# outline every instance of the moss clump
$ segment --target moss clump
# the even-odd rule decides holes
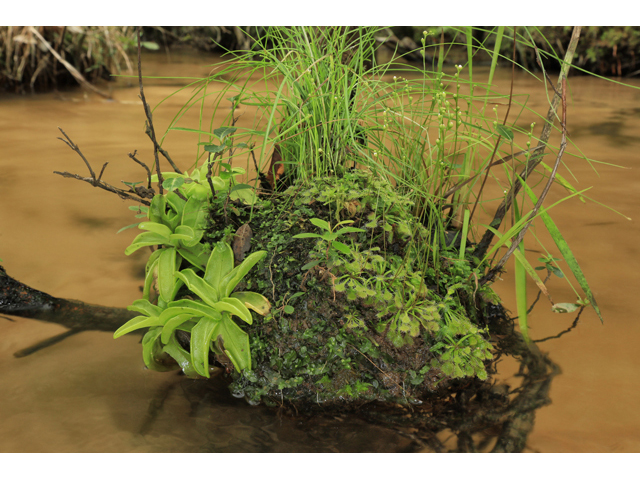
[[[244,327],[250,338],[252,370],[233,374],[232,391],[252,402],[279,403],[283,400],[326,403],[348,400],[358,403],[374,400],[419,402],[463,377],[487,378],[486,363],[492,358],[487,330],[482,326],[470,261],[462,260],[439,239],[432,241],[437,232],[426,228],[411,213],[413,204],[389,184],[366,171],[356,170],[340,176],[320,178],[311,186],[297,183],[284,192],[262,200],[252,208],[215,203],[206,237],[211,243],[229,237],[240,224],[249,223],[253,232],[251,250],[267,250],[267,256],[246,277],[242,289],[259,293],[269,298],[273,306],[269,316],[254,319],[253,325]],[[317,233],[317,238],[293,238],[302,233]],[[351,227],[340,233],[339,222]],[[323,231],[316,227],[324,222],[328,227]]]

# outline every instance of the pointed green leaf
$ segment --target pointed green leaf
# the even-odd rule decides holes
[[[329,224],[325,221],[321,219],[315,218],[313,218],[309,220],[312,224],[329,232],[331,232],[331,228]]]
[[[223,339],[226,354],[232,362],[236,370],[240,372],[246,369],[251,369],[251,360],[249,338],[246,332],[245,332],[228,317],[221,323],[220,330]]]
[[[143,358],[146,366],[150,369],[156,371],[167,371],[174,370],[178,366],[166,365],[157,362],[157,358],[162,355],[162,347],[159,340],[161,329],[157,328],[153,328],[146,333],[142,340],[143,354]]]
[[[212,306],[219,300],[218,291],[202,278],[197,275],[192,269],[186,269],[180,272],[176,272],[176,276],[181,279],[190,290],[201,298],[206,303]]]
[[[347,233],[366,232],[364,231],[366,230],[358,228],[354,227],[346,227],[342,228],[336,232],[338,235],[341,235]]]
[[[543,211],[541,216],[546,227],[561,253],[564,259],[569,266],[574,276],[580,285],[583,291],[592,305],[602,323],[603,323],[603,317],[589,286],[586,278],[568,244],[547,212]],[[534,203],[537,203],[537,198],[529,186],[525,182],[523,184],[528,194]]]
[[[222,323],[207,317],[203,317],[192,330],[191,335],[191,362],[196,371],[203,376],[209,378],[209,360],[208,360],[211,341],[216,329]]]
[[[208,145],[204,145],[204,150],[207,152],[213,153],[215,154],[224,151],[225,147],[224,145],[219,145],[212,144]]]
[[[220,290],[221,296],[228,297],[233,291],[233,290],[242,279],[250,270],[253,266],[265,257],[267,252],[263,250],[261,251],[255,252],[248,256],[244,261],[221,280],[220,285]]]
[[[513,141],[514,136],[513,131],[508,127],[504,125],[498,124],[496,126],[496,131],[509,142]]]
[[[128,310],[133,311],[139,312],[151,317],[155,316],[159,317],[162,313],[162,309],[156,305],[151,304],[148,300],[144,299],[138,299],[133,302],[133,304],[127,307]]]
[[[155,233],[164,237],[168,239],[172,232],[170,228],[163,224],[155,222],[141,222],[138,227],[139,229],[143,230],[147,230]]]
[[[166,302],[173,300],[172,295],[173,294],[176,281],[175,274],[179,267],[181,261],[180,257],[176,255],[176,248],[164,248],[158,259],[158,277],[157,281],[159,294],[161,299]]]
[[[123,231],[132,228],[136,227],[141,223],[137,223],[133,224],[126,226],[122,228],[116,232],[118,234]],[[145,216],[147,215],[142,215]]]
[[[143,290],[143,299],[149,300],[150,293],[152,285],[155,279],[155,272],[157,269],[157,261],[159,256],[163,250],[159,249],[152,253],[145,267],[145,280]]]
[[[308,263],[301,267],[301,270],[308,270],[314,267],[322,262],[322,260],[315,260]]]
[[[166,209],[166,199],[164,195],[155,195],[152,200],[149,209],[148,213],[148,217],[151,222],[162,223]]]
[[[257,313],[263,316],[267,315],[271,309],[271,305],[268,299],[262,295],[258,293],[254,292],[233,292],[230,296],[239,300],[248,308],[253,310]],[[293,295],[289,300],[294,299]]]
[[[228,312],[239,317],[248,324],[251,325],[253,321],[252,317],[248,309],[243,302],[236,298],[230,297],[226,297],[221,300],[215,304],[215,308],[221,312]]]
[[[163,188],[169,191],[173,191],[177,189],[183,185],[185,181],[185,177],[177,177],[173,178],[168,178],[163,181]]]
[[[190,314],[193,316],[208,316],[216,320],[220,320],[222,314],[212,307],[198,301],[187,299],[180,299],[182,300],[173,301],[168,304],[168,308],[164,310],[160,317],[163,322],[163,324],[170,320],[173,316],[183,314]]]
[[[174,332],[179,326],[193,318],[193,315],[190,313],[183,313],[171,317],[164,325],[162,329],[161,340],[163,344],[167,344],[169,342],[170,338]]]
[[[124,335],[138,329],[143,328],[158,326],[162,325],[159,317],[137,316],[127,322],[119,328],[118,328],[114,334],[114,339]]]
[[[231,135],[238,129],[235,127],[221,127],[214,130],[213,133],[216,136],[222,141],[224,140],[226,136]]]
[[[212,252],[208,260],[204,276],[204,278],[218,293],[218,298],[221,298],[223,293],[220,288],[220,284],[223,278],[233,270],[234,260],[233,249],[225,242],[218,242]]]
[[[191,355],[179,345],[175,336],[171,336],[166,344],[163,348],[163,351],[172,357],[178,364],[188,378],[193,378],[197,376],[197,372],[193,367],[191,363]]]
[[[152,232],[145,232],[138,235],[134,240],[130,246],[125,249],[125,254],[129,255],[137,250],[146,246],[164,245],[169,243],[169,239],[162,235]]]
[[[337,241],[333,241],[332,243],[332,247],[336,250],[337,250],[346,255],[350,255],[351,251],[349,247],[345,244],[341,242]]]
[[[291,238],[322,238],[322,235],[317,234],[313,233],[302,233],[300,234],[295,235]]]

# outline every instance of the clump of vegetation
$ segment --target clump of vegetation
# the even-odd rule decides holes
[[[254,51],[239,55],[201,83],[168,129],[197,135],[201,149],[191,174],[178,171],[148,177],[162,186],[142,215],[148,217],[127,253],[145,246],[157,246],[147,266],[143,298],[129,308],[143,314],[122,327],[115,335],[150,326],[142,344],[146,365],[153,369],[180,368],[188,375],[208,377],[213,364],[229,373],[233,392],[253,402],[324,402],[381,400],[418,403],[455,385],[459,380],[486,381],[494,356],[485,312],[499,301],[490,286],[510,256],[514,254],[520,330],[528,342],[525,275],[532,277],[558,313],[591,304],[600,313],[576,260],[541,202],[557,177],[572,195],[581,195],[558,172],[566,144],[566,75],[580,30],[574,31],[557,90],[539,138],[534,135],[534,125],[524,128],[509,120],[510,109],[527,108],[511,95],[498,96],[490,87],[505,29],[499,27],[487,85],[472,76],[473,50],[469,39],[467,65],[446,73],[441,60],[432,72],[427,72],[428,32],[424,31],[419,52],[425,60],[416,81],[375,62],[375,28],[271,28],[255,41]],[[535,217],[540,216],[585,294],[573,303],[554,304],[535,268],[524,257],[522,240]],[[505,192],[491,225],[479,225],[474,213],[486,203],[485,183],[491,175]],[[543,156],[559,100],[563,99],[562,142],[554,161],[545,165]],[[209,131],[202,127],[206,108],[213,101],[212,119],[223,101],[232,104],[225,125]],[[258,107],[254,128],[237,129],[235,111],[241,105]],[[185,110],[198,107],[202,118],[198,129],[177,126]],[[253,185],[240,181],[246,170],[235,166],[241,159],[254,164],[258,177]],[[496,107],[489,111],[490,100],[501,99],[510,106],[501,120]],[[562,273],[554,256],[547,256],[541,269]],[[546,184],[541,193],[534,193],[530,183],[536,176]],[[210,83],[224,83],[223,91],[210,93]],[[492,257],[503,246],[509,250],[498,262]],[[515,209],[509,226],[503,220],[508,209]],[[277,87],[264,89],[265,82],[273,82]]]
[[[239,210],[240,215],[230,215],[230,223],[248,221],[253,232],[252,247],[267,252],[265,258],[245,279],[246,288],[259,293],[270,299],[274,307],[264,319],[248,328],[254,368],[235,378],[231,387],[236,395],[246,395],[251,402],[262,400],[273,402],[282,397],[297,401],[330,402],[340,399],[416,401],[456,378],[470,377],[487,378],[486,362],[492,358],[488,332],[483,326],[482,305],[475,306],[468,258],[460,261],[454,248],[442,244],[438,277],[434,265],[425,266],[429,232],[411,213],[412,201],[394,191],[392,186],[367,171],[355,170],[341,176],[319,177],[311,188],[300,180],[284,192],[254,205],[254,212]],[[214,242],[224,234],[213,224],[209,230],[210,241]],[[488,287],[481,292],[488,299],[497,299]],[[219,219],[222,212],[213,210],[212,216]]]
[[[32,26],[18,27],[0,27],[0,89],[21,93],[28,89],[35,92],[82,83],[85,87],[99,79],[110,80],[112,75],[124,72],[132,75],[133,69],[129,56],[135,45],[135,29],[131,27],[106,27],[102,26],[84,27],[36,27]],[[158,48],[155,44],[146,43],[148,48]]]

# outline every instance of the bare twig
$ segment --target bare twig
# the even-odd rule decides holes
[[[96,177],[94,172],[90,164],[86,158],[82,153],[79,148],[68,136],[62,129],[63,128],[58,127],[58,128],[67,140],[57,137],[65,143],[82,158],[89,171],[94,182],[96,182]]]
[[[160,167],[158,155],[158,145],[155,137],[155,133],[152,121],[152,116],[150,108],[145,98],[142,79],[141,68],[141,45],[140,41],[141,31],[141,27],[138,27],[137,37],[138,57],[138,71],[140,95],[147,120],[146,125],[146,132],[154,145],[154,151],[155,165],[158,177],[158,186],[160,195],[163,195],[163,179]]]
[[[135,201],[147,205],[151,204],[143,198],[149,197],[143,193],[132,189],[128,191],[115,187],[101,180],[103,174],[108,162],[104,164],[98,178],[97,179],[95,173],[90,164],[79,148],[62,129],[58,127],[66,139],[57,137],[66,144],[82,158],[90,173],[90,177],[83,177],[77,174],[73,174],[68,172],[64,172],[54,171],[54,173],[67,178],[74,178],[88,183],[95,187],[97,187],[116,194],[121,198]]]
[[[566,138],[566,78],[562,78],[562,105],[563,109],[562,118],[562,135],[560,148],[553,168],[544,189],[540,195],[536,204],[529,214],[529,219],[522,229],[514,239],[506,254],[501,259],[480,281],[480,285],[483,285],[494,278],[497,272],[503,267],[510,256],[511,256],[522,240],[547,195],[554,180],[567,143]]]
[[[98,183],[102,181],[101,180],[103,174],[105,170],[107,165],[108,165],[108,162],[105,162],[98,177],[97,181]]]
[[[163,179],[159,163],[158,152],[160,152],[167,160],[175,171],[181,175],[181,171],[174,163],[167,152],[160,146],[156,139],[155,131],[152,120],[152,113],[144,94],[141,69],[141,44],[140,40],[141,32],[141,28],[138,27],[137,37],[138,47],[138,71],[140,95],[147,120],[145,133],[149,136],[154,146],[154,155],[158,179],[159,194],[163,194],[163,186],[162,188]]]
[[[544,155],[544,151],[551,133],[556,115],[556,109],[561,97],[558,90],[562,84],[562,80],[566,79],[580,35],[581,27],[576,26],[573,31],[571,39],[564,59],[558,84],[558,89],[553,89],[556,93],[553,97],[537,147],[538,152],[533,156],[520,176],[523,182],[530,176],[542,160]],[[490,225],[494,229],[499,229],[502,221],[512,204],[515,197],[519,192],[522,187],[522,182],[513,182],[510,190],[505,198],[498,208]],[[480,258],[485,255],[493,239],[494,235],[492,231],[487,229],[474,251],[474,256]]]
[[[152,183],[151,177],[152,175],[150,170],[146,164],[136,158],[135,155],[137,154],[137,150],[133,150],[135,151],[133,153],[129,153],[128,155],[132,160],[140,165],[146,170],[148,178],[148,183],[147,188],[151,190],[151,181]]]

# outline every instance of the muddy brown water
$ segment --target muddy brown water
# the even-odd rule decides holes
[[[25,358],[15,358],[13,353],[65,330],[61,327],[33,320],[0,318],[0,452],[22,452],[365,451],[401,451],[411,443],[406,436],[349,417],[327,423],[285,418],[214,389],[202,394],[193,382],[144,369],[137,336],[113,339],[109,333],[85,332]],[[575,174],[577,188],[593,187],[587,195],[630,217],[630,221],[596,204],[572,199],[553,208],[552,215],[584,269],[606,320],[603,326],[593,311],[585,311],[575,331],[539,345],[564,371],[552,381],[551,405],[539,409],[527,450],[545,452],[640,452],[640,351],[636,342],[640,335],[636,301],[640,282],[637,214],[639,209],[640,91],[593,78],[577,77],[570,81],[569,130],[572,139],[594,164],[570,157],[560,173],[568,178]],[[144,254],[127,257],[122,253],[137,232],[131,229],[116,235],[118,228],[135,222],[126,202],[87,184],[53,175],[54,170],[87,174],[81,159],[57,139],[60,125],[97,169],[109,161],[104,177],[110,183],[143,178],[143,170],[126,156],[137,149],[140,159],[149,162],[153,153],[144,134],[144,119],[135,81],[120,78],[112,88],[113,102],[78,90],[21,97],[5,95],[0,98],[0,256],[7,271],[22,282],[58,297],[78,299],[90,303],[125,307],[138,297]],[[216,58],[176,51],[169,58],[164,54],[147,55],[144,62],[145,75],[196,77],[207,74]],[[570,326],[574,316],[553,314],[543,300],[530,316],[532,338],[551,336]],[[173,131],[164,146],[184,169],[194,162],[196,136]],[[546,96],[541,83],[519,74],[515,83],[515,94],[529,93],[528,106],[546,115]],[[145,83],[147,96],[152,106],[175,91],[185,81],[148,79]],[[154,116],[157,131],[162,131],[188,97],[188,90],[167,100]],[[516,310],[512,279],[509,272],[494,286],[509,309]],[[576,297],[564,283],[554,278],[548,283],[555,302],[571,302]],[[504,361],[498,375],[508,381],[515,375],[515,362]],[[496,81],[501,91],[508,92],[509,72],[502,72]],[[528,255],[533,263],[540,254],[540,247],[530,244]],[[563,197],[560,189],[552,190],[547,205]],[[535,118],[525,111],[518,123],[526,126]],[[249,111],[240,120],[240,126],[252,124]],[[541,227],[536,231],[546,245],[551,245]],[[186,115],[183,126],[197,117],[195,112]],[[530,301],[535,294],[535,285],[530,282]]]

